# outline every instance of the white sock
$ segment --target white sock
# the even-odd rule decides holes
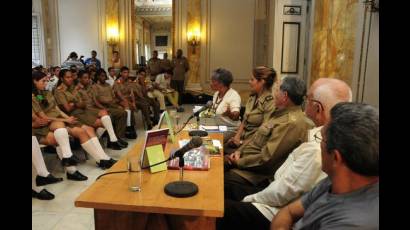
[[[34,136],[32,136],[32,163],[36,170],[38,176],[39,175],[45,177],[46,177],[50,174],[47,169],[44,160],[43,155],[42,155],[40,147],[36,137]]]
[[[106,130],[106,129],[102,127],[98,127],[96,130],[96,134],[99,139],[102,135],[103,135]]]
[[[106,115],[102,117],[101,116],[101,121],[103,125],[106,129],[107,131],[111,142],[114,142],[118,141],[118,140],[115,134],[112,123],[110,116]]]
[[[124,110],[127,112],[127,127],[131,126],[131,111],[128,109]]]
[[[88,153],[99,163],[102,158],[98,152],[96,147],[94,145],[91,139],[81,144],[82,148]]]
[[[74,166],[67,166],[65,167],[66,171],[70,174],[72,174],[78,169]],[[57,145],[56,150],[58,157],[59,155],[60,161],[63,157],[62,151],[60,146],[58,146]]]
[[[56,141],[61,148],[61,151],[64,158],[68,158],[72,156],[73,154],[71,150],[69,142],[69,138],[68,133],[66,128],[59,128],[54,131],[54,134]]]
[[[100,143],[97,137],[93,137],[90,139],[97,150],[100,157],[100,159],[104,160],[108,160],[111,159],[105,152]]]
[[[77,168],[74,166],[69,166],[65,167],[65,168],[67,172],[67,173],[72,174],[77,171]]]
[[[34,164],[32,164],[32,188],[35,192],[39,193],[43,188],[44,187],[38,187],[36,183],[36,179],[37,175],[36,170],[34,166]]]

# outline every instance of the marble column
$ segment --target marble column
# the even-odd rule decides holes
[[[201,43],[195,47],[188,45],[187,53],[186,55],[189,61],[190,68],[187,79],[186,84],[186,89],[197,90],[201,90],[200,81],[200,57],[201,59],[200,47]],[[201,28],[201,0],[189,0],[187,6],[187,32],[195,28]],[[195,53],[193,53],[193,49],[195,49]]]
[[[356,35],[356,29],[358,25],[358,0],[315,0],[313,37],[312,52],[312,60],[310,84],[314,82],[317,78],[326,77],[337,78],[343,80],[350,85],[352,84],[354,57]]]
[[[113,27],[117,27],[119,30],[119,16],[118,18],[119,10],[119,0],[105,0],[105,11],[106,15],[105,22],[106,22],[105,31],[107,31],[107,28]],[[111,67],[112,53],[115,50],[119,51],[118,50],[118,46],[109,46],[108,48],[107,57],[108,67]],[[121,60],[123,63],[122,59]]]
[[[119,51],[121,60],[121,64],[126,66],[130,68],[130,70],[133,69],[133,61],[134,54],[133,50],[135,49],[135,43],[133,37],[134,33],[133,28],[134,21],[132,16],[134,5],[134,1],[126,0],[119,0],[118,11],[119,15],[119,31],[120,35],[119,44]]]

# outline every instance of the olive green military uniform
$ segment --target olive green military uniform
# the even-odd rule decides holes
[[[97,114],[97,116],[101,109],[97,107],[94,100],[96,100],[96,92],[93,87],[93,86],[90,85],[84,86],[80,83],[79,83],[81,87],[78,91],[78,94],[81,98],[86,104],[86,109],[87,113],[89,112],[93,114]],[[114,108],[112,113],[107,107],[107,110],[109,114],[112,119],[114,130],[119,137],[121,137],[120,133],[121,134],[125,134],[126,119],[126,114],[125,110],[121,110]],[[108,90],[112,91],[111,88]],[[122,126],[118,128],[117,127],[117,126]]]
[[[246,104],[245,109],[243,120],[244,127],[240,139],[243,141],[245,141],[254,134],[259,127],[265,122],[268,121],[275,108],[274,102],[272,94],[270,90],[266,90],[258,97],[254,94],[250,96]],[[229,154],[235,151],[238,148],[233,148],[226,144],[225,143],[224,148],[225,154]],[[224,133],[224,141],[228,142],[227,141],[237,133],[232,132],[226,135]]]
[[[248,143],[242,146],[237,150],[241,153],[240,158],[237,162],[237,168],[229,170],[253,184],[256,185],[267,179],[273,179],[274,174],[286,159],[290,152],[306,140],[308,131],[312,126],[308,119],[302,111],[301,106],[293,106],[291,107],[274,111],[268,121],[263,123],[250,138]],[[225,184],[229,178],[225,177]]]
[[[117,92],[119,92],[127,99],[130,104],[133,93],[132,95],[132,91],[128,84],[128,82],[121,82],[120,80],[116,80],[113,85],[112,90],[114,92],[114,96],[115,94],[117,100],[120,101],[121,99],[117,96]],[[131,113],[131,125],[134,126],[135,122],[134,115],[132,111]]]
[[[263,123],[268,121],[275,108],[273,97],[270,91],[265,90],[257,99],[256,95],[251,95],[248,100],[245,107],[244,119],[244,129],[241,136],[241,140],[246,140],[257,131],[257,130]]]
[[[154,114],[154,120],[158,121],[159,117],[159,104],[154,102],[156,101],[154,100],[149,98],[145,98],[143,94],[141,85],[140,85],[136,82],[128,82],[128,86],[133,92],[135,98],[135,102],[136,108],[140,109],[142,112],[145,122],[148,126],[148,127],[153,125],[150,119],[150,106],[154,107],[153,108]]]
[[[161,69],[165,71],[172,69],[172,64],[170,60],[168,59],[162,59],[160,63]]]
[[[181,95],[180,99],[181,98],[184,92],[185,88],[185,78],[186,73],[189,69],[189,63],[187,58],[186,57],[183,57],[179,58],[174,58],[172,61],[173,71],[173,75],[171,81],[171,87],[177,91],[178,91],[179,95]]]
[[[40,141],[44,136],[45,138],[50,131],[48,125],[45,126],[36,128],[32,128],[32,136],[36,136],[37,139],[40,143]],[[36,101],[32,101],[32,112],[33,114],[37,113],[34,111],[41,111],[41,109],[37,102]]]
[[[55,93],[55,98],[58,105],[59,105],[62,109],[64,104],[73,103],[79,103],[83,102],[74,85],[67,87],[64,83],[62,84],[56,88]],[[78,108],[76,108],[66,114],[76,117],[80,122],[89,126],[94,126],[95,122],[98,118],[98,112],[90,110]]]
[[[86,105],[86,110],[94,114],[97,114],[97,117],[100,110],[96,105],[93,99],[93,94],[91,85],[84,86],[80,83],[78,83],[80,87],[80,89],[73,92],[77,92],[78,95],[81,99]]]
[[[121,138],[125,137],[126,123],[127,113],[117,102],[113,91],[111,87],[108,83],[102,84],[98,83],[91,86],[92,95],[94,96],[97,101],[107,109],[113,121],[114,130],[117,136]]]
[[[149,73],[151,81],[155,81],[156,75],[160,74],[162,69],[161,68],[161,60],[157,58],[150,58],[147,64],[147,72]]]
[[[52,93],[48,91],[43,91],[41,95],[36,97],[33,93],[32,98],[32,112],[36,113],[43,112],[49,117],[56,118],[62,117],[60,112],[57,108],[57,104],[55,99]],[[48,126],[43,126],[45,127],[38,128],[34,128],[33,131],[34,135],[40,140],[41,138],[46,136],[50,131]],[[84,125],[80,122],[79,122],[75,124],[65,124],[69,127],[78,127]],[[47,101],[47,104],[42,103],[40,97],[45,98],[43,99]]]

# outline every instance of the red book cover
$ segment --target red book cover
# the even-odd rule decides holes
[[[208,151],[206,147],[204,146],[200,146],[200,147],[193,149],[189,151],[184,154],[184,169],[187,170],[200,170],[204,171],[209,170],[210,166],[210,159]],[[179,169],[179,158],[176,158],[168,162],[168,169]]]
[[[144,148],[155,145],[162,144],[164,152],[166,147],[169,129],[167,128],[163,128],[165,129],[152,130],[146,131],[146,138]]]
[[[146,137],[143,149],[143,154],[142,152],[143,157],[141,159],[141,163],[142,167],[145,167],[149,165],[149,163],[146,154],[146,148],[152,146],[161,144],[163,150],[162,155],[165,150],[168,138],[168,134],[169,130],[168,128],[163,128],[165,129],[152,130],[146,131]]]

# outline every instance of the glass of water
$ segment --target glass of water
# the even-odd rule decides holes
[[[138,192],[141,191],[142,179],[142,175],[141,164],[139,156],[133,155],[129,156],[128,155],[128,160],[127,164],[128,170],[129,190],[134,192]]]

